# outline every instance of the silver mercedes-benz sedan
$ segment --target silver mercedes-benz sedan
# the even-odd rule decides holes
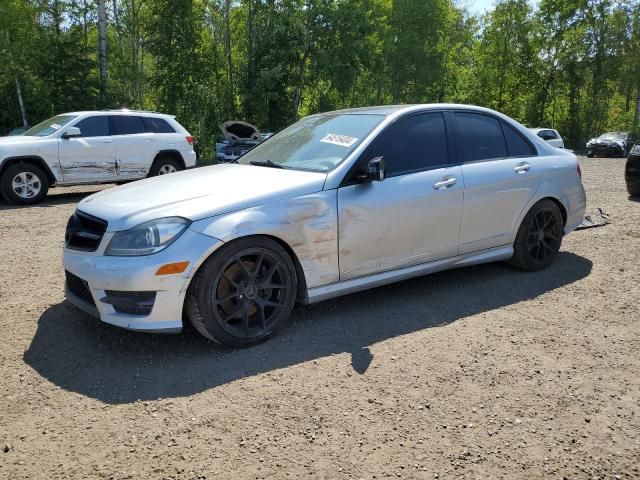
[[[179,332],[187,318],[204,337],[229,346],[248,346],[267,339],[285,324],[296,302],[306,304],[432,272],[486,262],[506,260],[520,269],[537,270],[547,267],[557,255],[563,237],[582,222],[586,202],[579,165],[574,154],[554,148],[508,117],[488,109],[462,105],[433,104],[427,105],[374,107],[325,113],[304,118],[255,147],[233,164],[217,165],[149,179],[96,193],[80,202],[67,227],[64,255],[67,299],[108,323],[138,331]]]

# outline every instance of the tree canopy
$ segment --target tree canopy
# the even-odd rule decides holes
[[[477,104],[499,110],[529,126],[558,128],[569,146],[581,148],[585,139],[606,130],[637,130],[640,113],[640,3],[636,0],[541,0],[535,9],[525,0],[498,0],[490,12],[477,17],[450,0],[3,0],[0,4],[0,87],[5,106],[0,111],[0,133],[27,122],[33,124],[64,111],[124,107],[153,110],[176,115],[210,155],[221,123],[232,118],[246,120],[265,130],[276,130],[307,114],[342,108],[380,104],[448,102]],[[101,54],[101,25],[107,40]]]

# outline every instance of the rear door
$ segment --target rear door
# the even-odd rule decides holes
[[[147,174],[151,166],[156,150],[155,134],[147,131],[143,117],[134,115],[109,115],[110,121],[115,147],[117,172],[120,179],[129,179],[144,178]]]
[[[460,254],[509,244],[520,214],[534,194],[538,187],[540,171],[535,162],[537,153],[534,146],[514,128],[497,117],[485,113],[456,111],[452,114],[455,121],[455,136],[458,161],[461,165],[465,185],[463,210],[460,235]]]
[[[460,166],[450,166],[451,146],[442,112],[425,112],[401,118],[375,138],[358,162],[360,168],[373,158],[383,155],[386,166],[386,177],[383,181],[357,182],[358,167],[338,190],[340,280],[344,280],[457,255],[458,239],[463,198],[463,182]]]
[[[107,181],[116,177],[115,148],[112,137],[110,135],[108,119],[106,115],[97,115],[84,118],[73,126],[79,128],[81,132],[80,137],[60,138],[60,161],[63,177],[65,183],[75,183]]]

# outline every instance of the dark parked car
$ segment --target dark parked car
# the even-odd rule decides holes
[[[588,141],[586,145],[587,149],[587,156],[592,157],[596,155],[611,157],[615,156],[626,157],[628,152],[632,145],[629,144],[630,135],[626,132],[609,132],[601,135]]]
[[[628,193],[632,196],[640,196],[640,143],[637,143],[631,150],[626,162],[625,171],[625,177]]]

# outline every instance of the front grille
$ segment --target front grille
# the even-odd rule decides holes
[[[105,290],[106,296],[99,301],[112,305],[116,312],[135,315],[149,315],[155,302],[156,292],[152,291],[121,291]]]
[[[65,241],[67,248],[77,250],[92,252],[97,249],[107,228],[107,222],[92,216],[76,211],[70,218],[67,224],[65,235]]]
[[[94,300],[86,281],[78,277],[70,272],[65,270],[66,281],[68,290],[73,294],[91,305],[95,306]]]

